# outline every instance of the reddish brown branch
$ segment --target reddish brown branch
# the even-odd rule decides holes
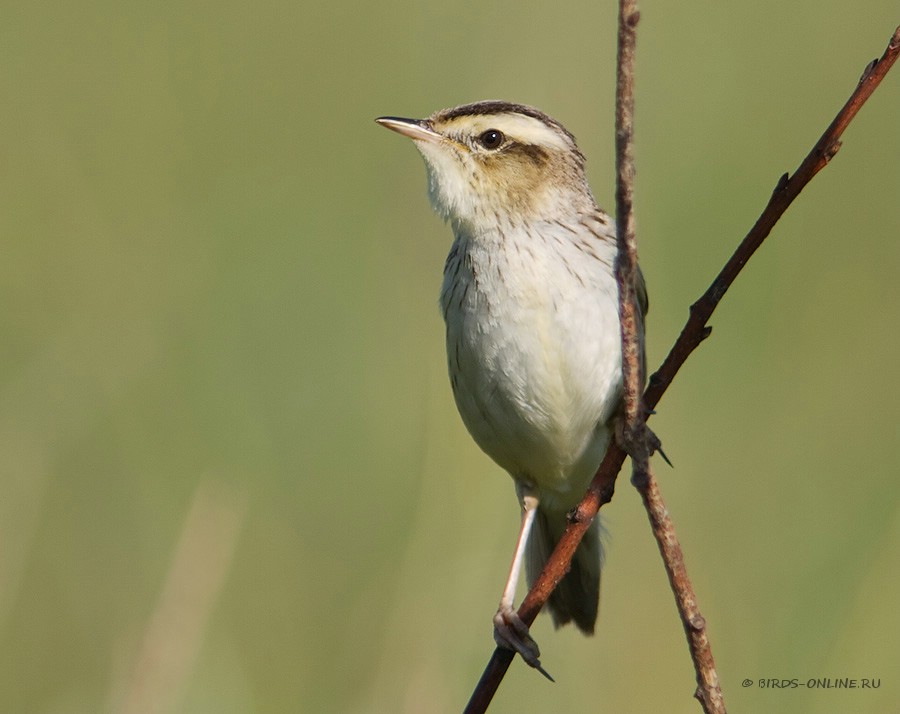
[[[660,552],[686,635],[698,685],[696,694],[706,714],[725,714],[725,706],[706,628],[685,564],[674,526],[650,468],[649,434],[646,429],[643,402],[643,332],[636,291],[639,274],[633,208],[634,165],[633,152],[634,60],[638,14],[633,0],[621,0],[619,13],[616,120],[616,154],[617,176],[616,204],[618,257],[616,263],[616,278],[619,292],[624,388],[623,394],[625,423],[622,435],[632,458],[633,466],[633,483],[641,495]]]
[[[641,452],[634,455],[645,467],[648,456],[645,439],[639,438],[644,427],[644,414],[641,402],[644,379],[642,363],[643,339],[642,318],[637,298],[638,264],[633,207],[634,167],[633,135],[634,131],[634,60],[636,45],[636,29],[639,17],[634,0],[621,0],[619,5],[616,107],[616,204],[618,257],[614,268],[619,294],[624,392],[625,437]]]
[[[652,472],[649,468],[635,484],[641,496],[652,527],[682,622],[696,674],[697,688],[694,695],[700,702],[705,714],[726,714],[724,699],[719,683],[719,679],[706,630],[706,622],[700,611],[694,591],[685,566],[683,554],[665,503]]]
[[[706,630],[706,622],[699,609],[685,566],[682,552],[654,477],[649,472],[647,488],[640,491],[655,534],[662,534],[657,540],[683,624],[697,675],[698,686],[695,694],[706,713],[725,713],[725,706]]]
[[[684,628],[696,674],[697,686],[696,694],[706,714],[725,714],[725,706],[706,628],[685,564],[674,526],[650,467],[649,434],[646,429],[643,402],[643,332],[635,288],[639,277],[632,199],[634,179],[633,138],[635,33],[638,16],[633,0],[621,0],[620,6],[618,42],[616,125],[617,188],[616,194],[618,258],[616,264],[616,277],[619,291],[622,341],[625,425],[622,433],[633,461],[633,483],[642,497]]]
[[[707,323],[718,304],[739,273],[793,201],[818,172],[828,164],[840,147],[840,137],[853,118],[875,90],[900,55],[900,26],[895,31],[882,57],[875,60],[867,66],[855,90],[816,144],[792,176],[785,174],[780,178],[763,212],[706,292],[690,307],[690,316],[678,339],[658,371],[652,376],[644,397],[648,409],[654,408],[688,356],[711,333]]]
[[[832,158],[840,146],[841,135],[862,106],[876,89],[900,55],[900,26],[895,31],[882,57],[868,65],[852,95],[794,174],[782,176],[762,213],[719,274],[701,298],[691,306],[688,320],[660,368],[651,378],[643,399],[646,409],[654,409],[680,368],[694,350],[709,334],[708,320],[729,287],[780,218],[806,185]],[[572,555],[599,508],[612,499],[616,478],[626,455],[614,441],[610,446],[584,498],[572,513],[570,525],[518,610],[519,615],[526,624],[531,624],[568,568]],[[496,648],[465,710],[466,714],[477,714],[486,710],[514,656],[510,650]]]

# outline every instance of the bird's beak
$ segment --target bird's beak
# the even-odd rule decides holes
[[[386,116],[377,118],[375,121],[384,127],[408,137],[415,141],[423,141],[433,143],[437,143],[442,139],[441,135],[431,129],[427,120],[423,120]]]

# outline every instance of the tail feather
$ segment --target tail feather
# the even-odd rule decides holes
[[[548,601],[548,606],[555,626],[559,627],[571,621],[585,634],[593,634],[599,606],[600,572],[602,561],[602,549],[600,539],[601,528],[599,518],[595,518],[575,552],[569,571],[560,582]],[[567,525],[565,513],[546,513],[539,506],[526,549],[526,579],[530,587],[541,572]]]

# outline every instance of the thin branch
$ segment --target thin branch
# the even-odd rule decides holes
[[[616,175],[617,256],[615,272],[619,293],[624,392],[625,438],[635,446],[634,456],[645,469],[649,455],[643,435],[644,411],[642,406],[643,366],[643,330],[638,328],[642,318],[637,302],[636,291],[638,276],[638,264],[633,207],[634,163],[633,139],[634,127],[634,61],[636,41],[636,29],[639,17],[634,0],[621,0],[619,13],[616,106]]]
[[[674,526],[650,467],[649,434],[645,427],[645,414],[643,406],[643,330],[638,328],[641,317],[636,297],[636,286],[639,273],[632,201],[635,170],[633,155],[634,67],[638,14],[633,0],[621,0],[618,35],[616,126],[616,148],[617,180],[616,201],[618,257],[616,263],[616,277],[619,291],[622,341],[625,424],[622,435],[634,465],[632,481],[642,498],[664,565],[688,641],[698,685],[696,692],[706,714],[725,714],[724,702],[703,616],[699,609]]]
[[[836,153],[843,132],[859,110],[879,85],[900,54],[900,27],[898,27],[882,57],[869,64],[852,95],[793,176],[783,175],[763,212],[728,262],[703,296],[691,306],[688,320],[660,368],[651,378],[643,399],[645,408],[652,410],[658,403],[680,368],[694,350],[711,333],[707,323],[716,307],[743,267],[799,193]],[[616,443],[612,442],[584,498],[570,516],[571,522],[540,575],[525,598],[518,611],[520,618],[530,625],[568,569],[574,551],[600,507],[612,499],[617,475],[625,459],[625,453]],[[478,714],[486,710],[514,656],[512,651],[497,647],[477,685],[465,710],[466,714]]]
[[[652,471],[648,469],[642,484],[638,489],[647,512],[660,552],[687,639],[697,678],[697,688],[694,695],[700,702],[705,714],[726,714],[725,704],[706,629],[706,621],[699,609],[692,585],[687,573],[682,550],[675,533],[674,527]]]
[[[636,297],[636,286],[639,274],[632,198],[635,173],[633,151],[634,80],[634,59],[636,44],[636,28],[639,17],[634,0],[620,0],[618,35],[616,134],[617,187],[616,191],[617,243],[616,279],[619,291],[623,368],[625,422],[622,435],[633,462],[632,482],[641,496],[660,552],[686,635],[698,685],[696,695],[706,714],[725,714],[725,707],[704,619],[699,609],[674,526],[650,467],[649,433],[646,428],[643,401],[643,329],[638,329],[641,318]]]
[[[707,323],[718,304],[739,273],[793,201],[818,172],[827,165],[840,148],[840,137],[848,125],[881,82],[900,55],[900,26],[895,31],[882,57],[871,62],[865,69],[854,92],[793,175],[784,174],[779,180],[764,210],[732,256],[702,297],[691,306],[689,319],[660,369],[652,376],[645,394],[645,402],[648,409],[653,409],[690,353],[708,336],[711,330]]]

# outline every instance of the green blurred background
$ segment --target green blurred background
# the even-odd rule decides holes
[[[451,712],[461,710],[491,651],[490,625],[513,545],[519,516],[510,481],[472,444],[455,411],[446,378],[437,294],[450,233],[428,209],[422,164],[412,146],[371,122],[381,114],[419,116],[455,104],[493,96],[534,104],[562,120],[579,138],[600,204],[613,205],[614,3],[497,2],[476,4],[225,2],[217,3],[4,3],[0,33],[0,328],[0,712],[186,712]],[[900,701],[900,519],[898,390],[900,353],[900,68],[859,114],[834,162],[812,183],[732,289],[714,319],[714,335],[690,360],[652,420],[677,468],[658,470],[709,628],[727,701],[734,712],[895,712]],[[796,167],[900,21],[896,1],[727,2],[643,3],[638,55],[637,210],[642,261],[651,291],[649,364],[658,365],[697,298],[756,217],[780,174]],[[589,640],[540,619],[534,629],[555,686],[515,662],[491,711],[698,712],[684,638],[639,499],[624,479],[605,513],[610,534],[598,636]],[[756,679],[881,678],[878,691],[760,690]]]

